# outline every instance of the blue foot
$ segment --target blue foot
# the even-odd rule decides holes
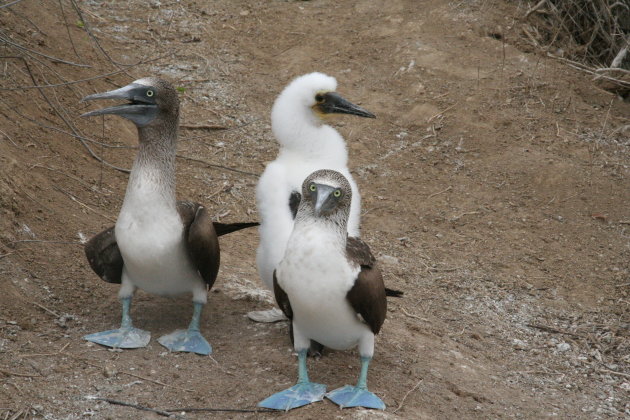
[[[146,347],[150,340],[150,332],[132,327],[124,327],[119,329],[100,332],[84,336],[83,338],[88,341],[114,348],[118,348],[125,349]]]
[[[258,404],[259,407],[288,411],[288,410],[299,407],[322,400],[326,392],[326,385],[309,382],[304,383],[299,383],[285,390],[275,394],[267,398]]]
[[[336,404],[342,408],[349,407],[360,407],[384,410],[386,407],[382,400],[374,394],[365,388],[361,388],[349,385],[339,388],[328,393],[325,396]]]
[[[212,353],[212,348],[205,338],[201,335],[199,331],[190,330],[190,329],[188,330],[178,330],[172,333],[163,336],[158,339],[158,342],[171,351],[176,352],[189,352],[204,355],[208,355]]]

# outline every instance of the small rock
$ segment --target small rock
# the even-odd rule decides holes
[[[560,352],[565,352],[570,350],[571,348],[570,344],[569,344],[565,342],[562,342],[556,345],[556,349]]]
[[[527,344],[523,341],[519,339],[513,339],[513,343],[512,341],[513,347],[517,350],[527,350]]]
[[[381,255],[379,259],[382,263],[389,265],[395,265],[399,264],[399,262],[398,258],[388,255]]]
[[[110,378],[116,376],[117,372],[116,368],[112,365],[110,364],[106,364],[108,365],[105,365],[103,373],[106,378]]]

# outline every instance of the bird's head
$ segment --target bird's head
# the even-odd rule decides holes
[[[294,109],[302,110],[316,121],[320,123],[329,117],[343,114],[369,118],[375,118],[375,115],[361,107],[350,102],[336,92],[337,83],[335,78],[318,72],[314,72],[299,77],[293,80],[283,91],[278,97],[274,106],[274,111],[286,112],[290,109]]]
[[[177,121],[179,112],[179,102],[176,89],[167,81],[152,77],[148,77],[134,81],[125,87],[110,91],[86,96],[82,101],[105,99],[120,99],[129,101],[124,104],[88,112],[81,115],[83,117],[109,114],[118,115],[132,121],[136,126],[140,128],[166,121]]]
[[[301,211],[313,217],[331,219],[335,221],[339,224],[343,224],[347,223],[352,195],[352,190],[350,184],[344,175],[336,171],[325,169],[316,171],[309,175],[304,181],[302,187],[302,199],[298,213],[298,218]]]

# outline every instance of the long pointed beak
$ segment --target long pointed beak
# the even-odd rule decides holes
[[[335,92],[329,92],[324,95],[324,102],[318,106],[323,113],[337,113],[354,115],[369,118],[376,118],[375,115],[363,108],[350,102],[337,93]]]
[[[327,185],[318,184],[316,201],[314,207],[314,212],[315,216],[319,217],[328,214],[332,210],[331,203],[329,200],[330,197],[335,188],[331,187]]]
[[[95,100],[120,99],[132,102],[128,103],[91,111],[82,114],[81,117],[95,116],[108,114],[119,115],[132,121],[139,126],[143,126],[149,123],[155,117],[157,110],[156,104],[146,99],[144,93],[147,87],[141,84],[136,83],[132,83],[121,88],[106,92],[94,94],[84,97],[80,102]]]
[[[89,95],[83,98],[81,102],[93,100],[104,99],[133,99],[133,90],[141,86],[136,83],[130,83],[132,84],[111,91]]]

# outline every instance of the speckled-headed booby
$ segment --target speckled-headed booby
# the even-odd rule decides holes
[[[337,82],[335,78],[316,72],[297,77],[283,90],[274,103],[271,114],[272,130],[280,148],[277,158],[267,166],[258,183],[256,193],[258,211],[261,219],[260,232],[260,242],[257,252],[258,275],[269,290],[273,290],[273,272],[284,255],[286,244],[293,227],[293,223],[300,199],[300,192],[303,180],[313,171],[324,168],[337,170],[349,180],[353,194],[348,223],[348,233],[352,236],[359,237],[360,213],[360,194],[347,166],[348,156],[345,140],[335,129],[325,122],[333,115],[346,114],[375,119],[373,114],[362,108],[349,102],[336,93]],[[273,311],[258,311],[247,314],[255,321],[276,321]]]
[[[217,277],[220,259],[218,236],[258,224],[252,223],[221,224],[212,222],[207,210],[200,204],[189,202],[177,202],[175,195],[175,166],[179,113],[178,93],[169,82],[154,78],[143,78],[117,90],[88,96],[82,100],[123,99],[129,103],[86,113],[81,116],[112,114],[131,120],[138,128],[139,149],[131,171],[124,200],[115,226],[96,235],[85,245],[85,252],[92,269],[106,282],[122,284],[118,295],[122,302],[122,323],[119,329],[86,335],[85,340],[116,348],[134,348],[146,346],[150,339],[150,333],[133,327],[129,313],[132,296],[136,288],[160,295],[176,295],[191,292],[195,310],[188,330],[178,330],[159,339],[160,343],[172,351],[184,351],[210,355],[212,348],[199,331],[199,320],[202,308],[207,301],[207,292]]]
[[[369,408],[384,409],[385,405],[377,396],[367,390],[367,371],[374,352],[374,339],[384,322],[387,308],[386,293],[381,273],[367,244],[355,237],[348,237],[347,227],[353,193],[350,183],[341,173],[329,170],[319,170],[307,177],[302,186],[302,199],[299,205],[293,230],[288,241],[285,254],[274,273],[274,293],[279,306],[292,323],[294,336],[294,347],[298,354],[298,381],[295,386],[271,396],[260,403],[262,407],[286,410],[321,400],[325,396],[343,408],[358,406]],[[347,385],[326,394],[324,385],[309,382],[305,358],[312,339],[332,349],[343,350],[357,346],[361,357],[361,369],[357,386]]]

